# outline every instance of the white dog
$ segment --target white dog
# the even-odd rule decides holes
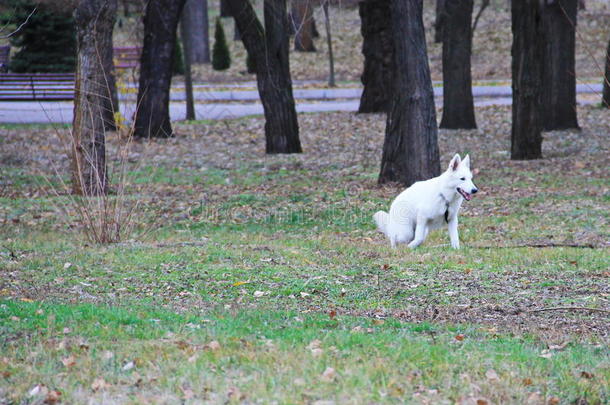
[[[379,230],[389,238],[393,249],[397,243],[408,243],[408,247],[414,248],[420,245],[426,238],[430,230],[439,228],[447,224],[452,247],[459,250],[458,221],[458,212],[464,199],[470,201],[473,194],[477,193],[478,189],[472,181],[473,176],[470,167],[470,159],[468,155],[462,160],[457,153],[452,159],[447,170],[439,176],[425,181],[416,182],[396,197],[390,208],[389,214],[383,211],[378,211],[373,217]]]

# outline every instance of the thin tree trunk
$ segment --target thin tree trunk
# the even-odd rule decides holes
[[[188,38],[189,34],[186,27],[183,23],[187,18],[184,12],[183,13],[180,24],[182,43],[183,41],[183,53],[185,73],[185,84],[186,106],[186,120],[195,120],[194,98],[193,94],[192,75],[192,62],[190,56],[192,53],[190,48],[191,44],[190,40]]]
[[[448,129],[476,129],[476,124],[472,91],[471,66],[472,33],[471,23],[474,0],[452,0],[445,4],[444,18],[442,62],[443,70],[443,113],[440,127]]]
[[[328,83],[329,87],[336,87],[335,81],[334,60],[332,44],[332,39],[330,22],[329,11],[328,9],[329,7],[328,1],[324,1],[323,8],[325,19],[325,26],[327,37],[327,43],[329,55],[329,79]]]
[[[578,128],[576,104],[575,44],[575,36],[577,16],[577,0],[556,0],[552,2],[546,2],[543,11],[543,22],[545,46],[542,89],[543,121],[543,129],[548,130]]]
[[[105,129],[108,131],[115,131],[116,127],[115,112],[119,111],[119,107],[118,92],[116,84],[116,79],[114,65],[112,40],[111,38],[111,45],[99,51],[103,51],[102,56],[106,80],[106,96],[104,99],[105,103],[104,110],[104,115]]]
[[[230,6],[228,5],[229,1],[230,0],[220,0],[220,17],[232,17],[231,12]]]
[[[391,109],[388,115],[379,181],[381,183],[396,181],[408,186],[415,182],[437,176],[440,172],[439,152],[437,138],[437,126],[432,85],[429,68],[422,15],[423,0],[391,0],[391,10],[394,45],[394,80]]]
[[[444,9],[446,0],[436,0],[436,10],[434,26],[434,39],[435,43],[440,43],[442,40],[442,32],[444,21]]]
[[[292,7],[291,14],[293,21],[295,32],[295,50],[302,52],[315,52],[316,50],[313,39],[313,24],[314,20],[313,13],[313,5],[311,0],[292,0]]]
[[[264,12],[265,28],[264,30],[249,1],[239,0],[227,0],[236,23],[242,35],[242,40],[248,53],[254,60],[256,67],[258,90],[264,109],[266,121],[265,125],[266,153],[301,153],[301,148],[296,111],[292,90],[292,83],[289,67],[286,4],[285,0],[264,0]]]
[[[79,0],[74,11],[74,16],[77,35],[77,58],[72,139],[72,187],[74,193],[90,196],[101,195],[107,193],[108,181],[105,157],[105,110],[108,104],[108,88],[107,83],[111,72],[106,70],[105,59],[109,48],[112,48],[112,34],[117,12],[117,0]]]
[[[512,31],[513,35],[512,56],[512,85],[513,93],[512,116],[511,145],[511,158],[517,160],[542,158],[542,120],[541,87],[542,80],[544,47],[541,8],[539,0],[512,0]]]
[[[392,33],[390,5],[390,0],[367,0],[359,3],[359,11],[361,19],[361,32],[363,39],[362,52],[364,56],[364,68],[361,78],[363,88],[358,113],[388,112],[391,99],[393,60],[394,47]]]
[[[169,96],[172,74],[173,55],[176,42],[176,29],[185,0],[150,0],[147,6],[144,21],[144,43],[141,57],[139,87],[137,101],[138,109],[136,113],[134,136],[143,138],[156,137],[169,137],[173,136],[169,113]]]
[[[607,48],[605,66],[605,76],[603,82],[603,90],[602,105],[610,109],[610,40],[609,40]]]
[[[181,26],[184,26],[185,33],[181,32],[182,40],[185,50],[187,47],[187,41],[190,51],[190,59],[193,64],[210,63],[209,33],[208,20],[207,0],[186,0],[181,19]]]

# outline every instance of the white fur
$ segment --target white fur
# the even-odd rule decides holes
[[[416,182],[397,196],[391,205],[389,214],[383,211],[378,211],[373,217],[379,230],[388,237],[393,248],[399,243],[408,243],[408,247],[414,248],[420,245],[428,235],[429,231],[447,225],[452,247],[459,250],[458,221],[458,213],[464,199],[457,189],[459,188],[466,192],[468,196],[477,192],[477,188],[472,181],[472,173],[470,169],[470,159],[468,154],[462,161],[457,153],[452,159],[447,170],[439,176],[425,181]],[[445,213],[448,208],[448,222],[445,221]]]

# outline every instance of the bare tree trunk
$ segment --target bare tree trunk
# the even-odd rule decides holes
[[[194,98],[193,94],[192,75],[192,62],[190,56],[192,53],[190,48],[191,44],[188,38],[189,34],[186,27],[183,23],[187,18],[184,12],[183,12],[180,25],[182,42],[183,42],[183,52],[185,76],[186,111],[186,120],[195,120]]]
[[[325,19],[325,26],[327,37],[327,43],[329,55],[329,79],[328,83],[329,87],[336,87],[335,81],[334,60],[332,44],[332,39],[330,22],[329,11],[328,9],[329,7],[328,1],[324,1],[323,8]]]
[[[288,41],[286,5],[285,0],[264,0],[264,11],[265,29],[260,23],[249,1],[239,0],[227,0],[236,23],[242,35],[242,40],[248,53],[254,60],[256,67],[257,81],[259,93],[264,109],[266,121],[265,125],[266,153],[302,153],[295,105],[292,90],[292,84],[289,66]]]
[[[575,37],[577,14],[577,0],[556,0],[552,2],[546,2],[543,11],[543,22],[545,46],[542,89],[543,125],[544,130],[552,130],[578,128],[576,104],[575,44]]]
[[[361,78],[364,87],[362,92],[358,113],[364,113],[387,112],[391,101],[393,59],[394,48],[391,23],[390,0],[367,0],[359,3],[359,11],[361,19],[361,31],[363,38],[362,52],[364,56],[364,68]]]
[[[313,39],[313,25],[314,21],[313,14],[313,7],[312,0],[292,0],[292,8],[291,13],[295,31],[295,50],[302,52],[315,52],[316,50]]]
[[[603,90],[602,105],[610,109],[610,40],[609,40],[607,48],[605,66],[605,76],[603,82]]]
[[[512,57],[512,84],[513,94],[512,117],[511,146],[511,158],[517,160],[542,158],[542,118],[541,89],[543,66],[544,45],[541,8],[539,0],[512,0],[512,30],[513,34]]]
[[[134,136],[143,138],[156,137],[169,137],[173,136],[169,113],[169,95],[171,82],[173,57],[176,40],[176,30],[185,0],[150,0],[147,6],[144,21],[144,43],[141,57],[139,87],[137,101],[138,110],[136,114]]]
[[[190,50],[190,59],[193,64],[210,63],[209,31],[208,22],[208,17],[207,0],[186,0],[180,23],[184,27],[184,31],[181,31],[182,40],[185,50],[188,46]]]
[[[105,157],[105,110],[107,106],[108,92],[107,82],[111,72],[107,71],[104,59],[108,48],[112,48],[112,34],[117,12],[117,0],[78,0],[74,13],[77,36],[77,59],[72,140],[72,187],[74,193],[90,196],[101,195],[107,193],[108,181]]]
[[[229,2],[229,0],[220,0],[220,17],[232,17],[230,7],[228,4]]]
[[[106,96],[104,99],[105,103],[104,110],[104,115],[105,129],[108,131],[115,131],[116,129],[115,112],[119,111],[119,107],[118,92],[116,84],[116,78],[114,66],[112,40],[111,38],[111,45],[103,49],[101,54],[103,59],[104,70],[106,73]]]
[[[423,0],[391,0],[392,25],[394,44],[394,81],[391,107],[387,120],[379,183],[397,181],[407,186],[415,182],[437,176],[440,172],[440,167],[434,99],[428,61],[422,13]]]
[[[471,65],[472,34],[471,23],[474,0],[452,0],[445,4],[444,18],[442,62],[443,68],[443,113],[440,127],[450,129],[476,129],[476,124],[474,109],[474,104],[472,92]]]
[[[435,29],[434,42],[439,44],[442,40],[442,32],[444,21],[444,9],[446,0],[436,0],[436,10],[434,26]]]

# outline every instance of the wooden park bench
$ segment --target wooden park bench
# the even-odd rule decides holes
[[[0,73],[0,101],[65,101],[74,99],[74,73]]]
[[[0,46],[0,73],[3,73],[8,72],[8,66],[10,54],[10,45],[6,45],[4,46]]]

